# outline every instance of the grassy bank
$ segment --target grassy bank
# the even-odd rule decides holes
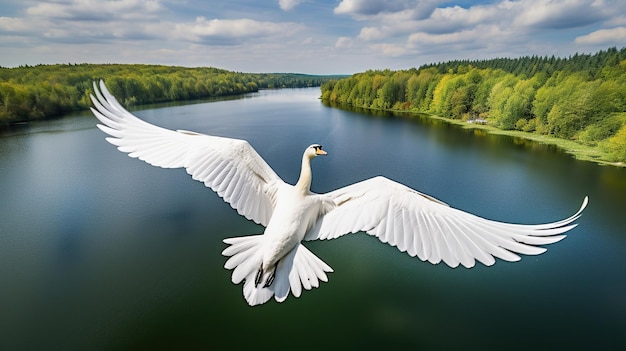
[[[499,135],[503,135],[520,138],[537,142],[542,144],[553,145],[579,160],[595,162],[601,165],[608,165],[620,167],[626,167],[626,163],[622,162],[613,162],[607,161],[609,154],[603,151],[598,147],[584,145],[575,141],[562,139],[552,136],[514,130],[503,130],[487,124],[472,123],[456,119],[447,118],[429,114],[425,114],[430,118],[440,120],[450,124],[457,125],[465,129],[475,129],[482,130],[490,134]],[[411,114],[404,111],[392,110],[393,112],[410,118]]]

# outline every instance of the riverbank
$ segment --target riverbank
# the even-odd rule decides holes
[[[418,116],[423,116],[431,120],[439,121],[466,129],[479,130],[489,134],[498,135],[503,135],[547,145],[552,145],[574,157],[579,160],[592,162],[601,165],[620,167],[626,167],[626,162],[618,162],[608,161],[610,158],[608,153],[600,149],[600,147],[586,145],[570,140],[563,139],[552,136],[515,130],[504,130],[489,124],[488,120],[482,120],[478,123],[457,119],[447,118],[424,112],[418,112],[395,109],[377,109],[358,107],[357,108],[333,102],[321,100],[325,104],[331,107],[356,111],[360,111],[376,115],[378,114],[385,115],[389,113],[401,118],[414,119]]]
[[[370,70],[321,85],[322,98],[332,103],[382,110],[421,111],[458,120],[488,116],[488,124],[506,130],[515,130],[535,132],[540,135],[514,134],[524,138],[557,145],[578,158],[604,164],[613,164],[619,166],[626,162],[626,87],[624,83],[626,76],[626,49],[611,48],[597,53],[569,57],[558,62],[552,57],[522,57],[514,59],[494,59],[478,61],[462,60],[423,66],[406,70]],[[541,135],[548,134],[560,140],[547,139]],[[599,149],[587,147],[583,145],[599,145]],[[562,141],[575,140],[575,144]]]
[[[613,162],[607,161],[609,155],[600,148],[581,144],[571,140],[567,140],[551,136],[514,130],[503,130],[488,124],[476,123],[472,123],[462,120],[447,118],[425,113],[419,113],[434,119],[443,121],[450,124],[457,125],[465,129],[475,129],[482,130],[490,134],[499,135],[503,135],[520,138],[543,144],[553,145],[579,160],[593,162],[602,165],[607,165],[619,167],[626,167],[626,163],[622,162]],[[404,115],[409,118],[413,114],[409,112],[398,110],[391,110],[389,111],[400,115]]]

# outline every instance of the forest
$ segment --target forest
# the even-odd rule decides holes
[[[192,68],[154,65],[90,64],[66,64],[56,65],[23,66],[12,68],[0,67],[0,127],[19,122],[45,119],[61,115],[73,111],[87,109],[91,104],[89,97],[94,81],[104,79],[111,92],[125,105],[133,105],[231,95],[257,91],[261,89],[303,87],[319,86],[323,83],[342,76],[321,76],[286,73],[242,73],[207,67],[201,68]]]
[[[460,60],[427,65],[407,70],[372,70],[334,81],[330,81],[322,85],[322,99],[331,103],[369,109],[426,113],[452,119],[467,121],[482,121],[496,128],[542,134],[573,141],[603,150],[610,162],[626,162],[626,49],[611,48],[592,54],[578,54],[565,58],[531,56],[518,58],[505,58],[476,61]]]

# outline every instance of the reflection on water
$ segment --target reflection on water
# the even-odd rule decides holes
[[[162,170],[127,157],[103,140],[104,135],[95,128],[96,120],[87,113],[45,123],[36,123],[0,137],[0,192],[4,206],[0,214],[0,331],[0,349],[236,349],[274,343],[316,349],[339,344],[354,348],[437,349],[617,349],[626,342],[622,327],[626,324],[626,242],[623,210],[626,206],[626,170],[578,161],[550,146],[463,129],[438,120],[420,118],[410,121],[382,113],[376,116],[326,107],[319,102],[319,89],[263,91],[250,98],[136,109],[136,115],[163,126],[247,139],[285,181],[296,181],[302,149],[314,142],[322,143],[330,156],[314,161],[314,191],[328,191],[381,173],[460,208],[493,219],[526,223],[551,221],[573,213],[587,194],[591,203],[577,226],[564,241],[549,246],[546,255],[524,257],[517,263],[497,262],[494,266],[457,269],[421,262],[362,233],[306,245],[335,270],[321,287],[280,304],[272,302],[257,308],[249,308],[224,267],[223,238],[262,232],[262,228],[244,219],[202,184],[192,181],[183,170]]]

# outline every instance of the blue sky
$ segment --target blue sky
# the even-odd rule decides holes
[[[478,59],[532,55],[554,55],[564,57],[577,53],[590,53],[613,46],[626,47],[626,0],[475,0],[252,0],[228,1],[178,0],[56,0],[42,1],[20,0],[0,0],[0,66],[11,67],[23,64],[80,63],[139,63],[190,66],[212,66],[240,72],[294,72],[318,74],[348,74],[373,69],[406,69],[428,63],[459,59]]]

